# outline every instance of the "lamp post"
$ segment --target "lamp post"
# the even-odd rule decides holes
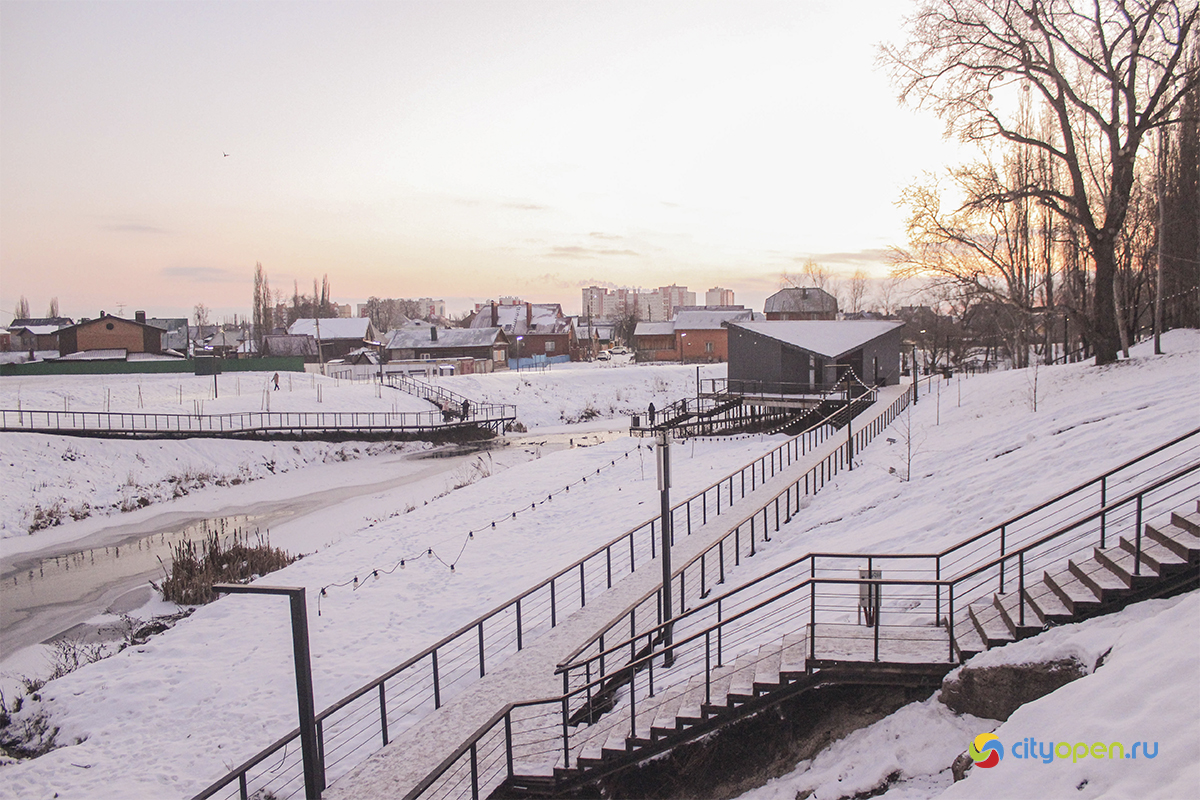
[[[672,526],[669,491],[671,481],[670,474],[670,462],[669,431],[661,430],[656,434],[658,478],[660,492],[661,514],[660,520],[662,563],[662,618],[665,622],[673,617],[671,590],[671,556]],[[671,648],[673,639],[672,628],[668,624],[663,631],[664,653],[664,666],[669,667],[673,665],[673,654]]]
[[[319,800],[324,786],[324,771],[319,757],[317,743],[306,604],[304,587],[266,586],[235,584],[213,584],[213,591],[221,593],[284,595],[289,598],[290,604],[295,672],[297,692],[299,722],[306,800]]]
[[[524,337],[519,335],[515,338],[517,343],[516,347],[517,359],[516,357],[517,365],[517,371],[520,371],[521,367],[520,362],[520,353],[521,343]]]
[[[686,337],[688,333],[684,332],[679,335],[681,336],[680,343],[680,349],[681,363],[686,364],[686,346],[687,342]]]

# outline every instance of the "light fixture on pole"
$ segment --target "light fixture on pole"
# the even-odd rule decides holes
[[[226,593],[285,595],[290,599],[294,662],[297,691],[299,723],[306,800],[319,800],[324,786],[324,772],[318,752],[316,730],[306,604],[304,587],[262,586],[227,584],[213,584],[213,592]]]
[[[662,618],[665,622],[673,617],[671,591],[671,544],[673,536],[669,491],[671,483],[670,470],[670,445],[669,431],[664,429],[656,433],[658,477],[661,516],[660,520],[662,564]],[[673,665],[673,655],[671,648],[673,638],[671,625],[666,625],[663,630],[664,656],[664,666],[669,667]]]

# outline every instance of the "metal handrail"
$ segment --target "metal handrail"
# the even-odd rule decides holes
[[[583,577],[586,565],[606,553],[604,567],[607,574],[607,588],[612,588],[611,551],[626,542],[634,549],[634,537],[648,530],[651,549],[655,540],[654,534],[657,516],[597,548],[540,583],[463,626],[459,630],[342,698],[316,716],[319,725],[330,718],[335,712],[364,697],[373,690],[382,690],[387,681],[404,671],[428,660],[432,661],[435,707],[439,706],[436,659],[438,651],[449,649],[478,633],[481,638],[485,623],[515,609],[517,614],[516,649],[522,649],[521,602],[546,589],[550,591],[550,627],[557,625],[556,582],[578,571]],[[796,458],[825,439],[832,431],[827,422],[822,421],[769,451],[740,469],[733,472],[673,507],[672,513],[682,509],[690,515],[692,501],[703,500],[704,514],[708,512],[707,494],[729,483],[731,497],[734,479],[740,475],[744,485],[747,471],[752,473],[751,484],[753,489],[760,471],[765,478],[768,467],[773,475],[778,461],[781,469],[785,460],[790,464],[794,453]],[[297,727],[195,796],[195,800],[204,800],[237,780],[245,781],[245,772],[276,753],[300,735]],[[479,659],[481,665],[494,661],[481,649]],[[503,650],[514,643],[506,639],[499,647]],[[631,572],[637,568],[631,558]],[[721,514],[719,498],[716,513]]]
[[[653,696],[653,667],[655,659],[663,659],[669,651],[677,652],[703,639],[707,648],[713,635],[774,605],[782,599],[818,585],[898,586],[933,586],[940,592],[944,589],[952,596],[956,585],[997,566],[1006,559],[1017,558],[1121,507],[1134,504],[1141,510],[1143,497],[1200,469],[1198,461],[1151,482],[1132,492],[1074,520],[1005,555],[990,560],[952,578],[918,579],[846,578],[808,576],[727,617],[720,616],[720,604],[747,587],[742,587],[678,615],[654,628],[611,648],[589,660],[593,661],[644,641],[649,646],[612,673],[627,673],[631,680],[639,671],[650,670],[649,696]],[[602,675],[592,678],[590,671],[584,684],[571,688],[564,674],[564,693],[559,697],[510,704],[481,727],[406,796],[406,800],[418,797],[450,768],[502,719],[507,720],[513,709],[523,705],[558,705],[562,708],[561,752],[564,767],[570,767],[570,704],[572,699],[592,696],[604,690],[609,679]],[[718,605],[718,620],[664,646],[662,632],[714,606]],[[953,617],[948,619],[949,662],[954,663]],[[512,742],[510,733],[506,740],[508,775],[513,776]],[[816,632],[811,622],[808,627],[810,653],[815,649]],[[631,726],[636,718],[631,687],[629,698]],[[472,759],[472,785],[477,796],[478,776]],[[707,684],[712,669],[706,651],[704,666]],[[877,661],[880,622],[874,623]],[[811,615],[816,594],[810,594],[808,611]],[[777,574],[792,565],[785,565],[768,574]],[[799,561],[814,559],[819,554],[809,554]],[[846,557],[859,557],[863,554],[836,554]],[[752,633],[748,638],[753,646],[754,638]]]

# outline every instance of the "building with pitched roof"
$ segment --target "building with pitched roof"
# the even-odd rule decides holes
[[[728,326],[729,367],[728,375],[731,386],[737,383],[757,383],[769,392],[820,392],[830,389],[850,370],[868,385],[894,385],[900,380],[900,350],[904,326],[901,322],[868,320],[864,321],[809,320],[792,321],[734,322]]]
[[[837,299],[830,293],[816,287],[790,287],[781,290],[767,298],[764,305],[764,313],[768,321],[783,320],[836,320],[838,311]]]

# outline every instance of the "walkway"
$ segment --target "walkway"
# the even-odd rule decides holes
[[[389,744],[335,782],[323,796],[336,800],[366,796],[403,797],[436,768],[453,751],[508,703],[557,696],[562,692],[562,677],[555,674],[556,666],[661,583],[661,571],[643,569],[628,576],[532,644],[492,670],[438,710],[409,724],[407,730],[392,730]],[[677,530],[672,561],[681,566],[739,527],[748,525],[752,517],[761,514],[761,506],[750,498],[773,498],[838,449],[846,447],[845,438],[836,434],[755,488],[735,509],[694,530],[690,537]],[[876,403],[855,419],[855,429],[863,428],[885,412],[908,387],[888,387],[880,390]]]

